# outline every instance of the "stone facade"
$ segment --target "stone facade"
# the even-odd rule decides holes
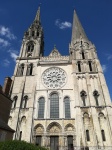
[[[69,46],[69,56],[61,56],[55,46],[49,56],[44,56],[44,49],[43,30],[40,21],[40,9],[39,7],[34,21],[30,27],[25,33],[22,44],[19,57],[17,59],[14,74],[12,77],[11,97],[13,101],[13,106],[11,110],[10,115],[9,125],[16,131],[13,138],[15,139],[19,139],[44,146],[53,150],[74,150],[72,149],[91,150],[102,149],[108,150],[112,149],[112,107],[110,97],[106,83],[100,63],[97,54],[95,47],[88,39],[80,22],[77,16],[76,12],[74,12],[72,38],[71,42]]]

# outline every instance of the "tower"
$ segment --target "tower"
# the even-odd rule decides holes
[[[44,52],[43,50],[44,48],[43,34],[43,30],[41,25],[40,14],[40,7],[39,7],[35,18],[33,22],[26,32],[25,33],[23,39],[22,45],[20,53],[20,56],[18,57],[23,58],[31,58],[43,56]]]
[[[72,35],[71,42],[69,46],[69,56],[62,56],[59,52],[56,47],[52,50],[49,56],[44,56],[44,49],[43,30],[41,26],[40,19],[40,8],[39,8],[36,15],[35,19],[33,23],[30,27],[27,32],[25,32],[20,52],[20,56],[18,57],[13,77],[12,78],[13,81],[11,91],[11,98],[13,99],[13,103],[10,115],[9,124],[15,131],[14,139],[23,140],[55,150],[59,149],[60,150],[68,149],[71,150],[76,148],[89,150],[95,150],[101,148],[107,150],[109,150],[109,146],[112,146],[112,113],[111,102],[108,90],[97,54],[95,47],[88,39],[82,26],[75,11],[74,11]]]

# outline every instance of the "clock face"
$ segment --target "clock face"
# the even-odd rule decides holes
[[[65,85],[67,78],[65,71],[63,69],[56,67],[53,67],[49,68],[43,72],[42,77],[42,81],[44,85],[48,88],[57,89],[63,87]]]

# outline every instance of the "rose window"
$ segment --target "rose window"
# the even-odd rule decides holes
[[[67,77],[66,78],[66,74],[64,70],[60,68],[56,67],[51,67],[53,68],[50,68],[44,71],[42,75],[42,81],[44,85],[48,88],[52,88],[57,89],[55,88],[60,88],[65,85]]]

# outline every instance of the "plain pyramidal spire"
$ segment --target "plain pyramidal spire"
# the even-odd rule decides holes
[[[35,20],[40,22],[40,7],[39,5],[36,15]]]
[[[88,40],[88,39],[84,30],[81,24],[77,15],[76,11],[74,10],[73,20],[72,33],[72,41],[75,41],[82,38],[83,39]]]

